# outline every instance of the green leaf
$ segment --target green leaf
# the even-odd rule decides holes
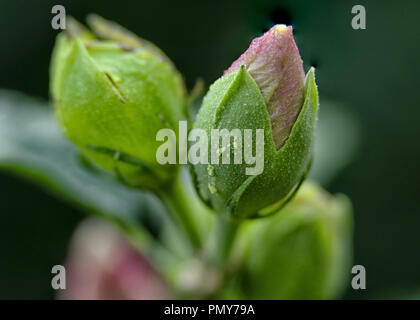
[[[317,181],[324,186],[333,180],[336,175],[348,165],[350,164],[357,154],[359,148],[361,135],[360,134],[360,124],[356,116],[351,112],[351,108],[339,102],[321,97],[321,106],[319,112],[319,121],[316,128],[315,138],[314,161],[312,168],[309,175],[309,178]]]
[[[86,161],[82,161],[76,149],[60,132],[56,124],[52,110],[45,102],[31,98],[19,93],[0,90],[0,169],[10,171],[35,181],[54,193],[79,206],[88,211],[98,213],[127,224],[137,222],[145,217],[148,208],[153,208],[158,214],[160,205],[152,195],[123,186],[112,177],[104,172],[89,165]]]

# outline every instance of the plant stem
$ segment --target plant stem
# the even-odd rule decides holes
[[[222,265],[226,263],[229,259],[231,252],[240,224],[240,222],[224,216],[220,214],[217,217],[215,228],[213,235],[214,236],[212,245],[211,250],[214,261],[217,265]]]
[[[178,265],[180,262],[179,258],[171,252],[160,243],[154,240],[146,230],[140,226],[136,226],[125,224],[120,224],[120,227],[124,232],[127,238],[134,248],[138,250],[140,254],[147,258],[150,264],[166,278],[166,280],[169,280],[169,277],[172,273],[172,269],[174,265]]]
[[[196,212],[197,208],[194,204],[194,199],[195,195],[190,192],[188,188],[187,183],[183,178],[181,169],[177,174],[172,183],[166,187],[159,190],[158,194],[170,211],[176,223],[180,224],[187,236],[194,250],[201,247],[202,241],[194,216],[199,213]]]

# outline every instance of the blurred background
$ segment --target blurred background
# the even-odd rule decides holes
[[[51,29],[51,7],[56,4],[64,5],[67,13],[82,21],[87,14],[94,12],[119,23],[146,39],[151,40],[167,53],[184,75],[190,89],[199,77],[209,86],[247,48],[250,41],[276,23],[292,24],[306,71],[311,65],[317,68],[317,83],[320,91],[321,123],[323,118],[323,101],[334,101],[357,127],[357,147],[344,167],[332,177],[320,182],[332,193],[341,192],[347,194],[353,202],[355,219],[354,250],[354,263],[365,266],[367,274],[367,290],[353,291],[349,283],[344,299],[401,298],[420,297],[420,204],[418,195],[420,152],[419,142],[420,130],[418,123],[420,112],[418,53],[420,49],[420,30],[418,26],[420,3],[416,1],[392,2],[378,1],[283,1],[279,0],[237,1],[125,1],[10,1],[0,0],[0,88],[17,90],[36,97],[48,99],[48,70],[51,51],[58,31]],[[46,299],[55,297],[50,285],[52,265],[64,263],[71,234],[85,214],[35,185],[6,172],[0,172],[0,298],[29,298]],[[366,30],[353,30],[351,8],[357,4],[365,5],[367,20]],[[335,147],[345,152],[349,147],[345,139]]]

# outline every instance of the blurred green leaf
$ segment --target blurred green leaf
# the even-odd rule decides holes
[[[150,194],[125,187],[109,175],[99,169],[93,167],[79,156],[76,149],[60,132],[56,124],[52,110],[46,102],[32,98],[16,92],[0,90],[0,169],[13,172],[37,182],[55,194],[89,211],[105,215],[120,222],[131,223],[144,218],[148,208],[158,212],[162,209],[156,199]]]
[[[314,156],[314,161],[308,178],[318,181],[323,185],[328,184],[337,174],[354,160],[360,143],[360,126],[358,120],[349,108],[345,108],[342,104],[331,100],[320,98],[319,119],[316,130],[316,134]]]

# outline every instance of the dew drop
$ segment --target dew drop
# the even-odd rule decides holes
[[[208,165],[207,168],[207,172],[209,176],[214,176],[215,174],[215,170],[214,166],[210,165]]]
[[[213,194],[217,192],[217,189],[214,183],[209,183],[208,186],[208,188],[211,194]]]

